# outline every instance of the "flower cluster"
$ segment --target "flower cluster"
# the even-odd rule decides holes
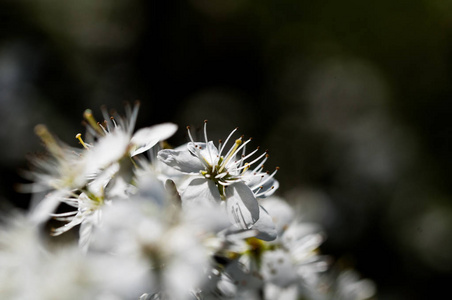
[[[264,164],[270,155],[256,148],[248,153],[246,148],[252,139],[234,138],[236,128],[217,146],[207,137],[207,121],[204,122],[202,141],[196,141],[187,127],[189,143],[171,149],[165,141],[176,132],[177,126],[169,122],[134,131],[138,107],[126,106],[126,117],[102,110],[105,121],[97,122],[90,110],[84,112],[86,135],[76,134],[81,146],[74,148],[58,140],[43,124],[36,127],[36,132],[47,149],[47,155],[31,159],[33,167],[26,174],[32,182],[27,188],[36,196],[28,213],[5,218],[0,230],[0,298],[5,299],[297,299],[368,299],[375,295],[375,287],[371,280],[361,279],[353,270],[336,270],[330,257],[321,254],[318,249],[325,237],[317,224],[304,222],[286,200],[274,195],[280,183],[274,178],[278,168],[272,172],[264,172]],[[52,235],[74,237],[79,242],[58,242],[42,234],[50,226]]]

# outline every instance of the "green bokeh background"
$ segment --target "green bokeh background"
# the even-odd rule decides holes
[[[123,101],[142,101],[137,127],[169,121],[177,123],[181,129],[169,142],[176,145],[186,142],[185,125],[200,129],[203,119],[209,119],[209,132],[213,140],[226,136],[236,126],[244,135],[254,137],[254,144],[270,151],[269,169],[279,166],[280,194],[295,205],[307,220],[321,223],[329,237],[322,250],[346,266],[351,266],[377,283],[379,299],[439,299],[442,292],[449,293],[452,265],[452,178],[449,174],[452,164],[452,103],[452,0],[375,1],[287,1],[251,0],[234,1],[212,0],[169,1],[122,0],[116,1],[2,0],[0,4],[0,158],[1,173],[0,202],[5,211],[11,206],[26,207],[30,196],[16,193],[12,187],[23,180],[17,173],[27,166],[25,156],[43,150],[32,128],[39,123],[44,123],[63,141],[76,146],[75,134],[84,131],[80,122],[84,108],[92,108],[100,119],[98,107],[102,105],[122,111]]]

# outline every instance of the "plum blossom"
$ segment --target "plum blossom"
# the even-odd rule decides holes
[[[50,247],[31,220],[21,213],[16,212],[3,222],[0,231],[0,295],[2,299],[35,299],[39,300],[56,299],[81,300],[124,299],[138,299],[139,295],[148,289],[150,279],[146,269],[140,260],[128,258],[127,260],[96,253],[83,254],[73,243],[57,247]]]
[[[104,221],[102,225],[94,234],[91,251],[97,253],[108,253],[120,259],[131,257],[141,260],[147,268],[151,283],[147,292],[141,299],[150,299],[151,295],[159,295],[168,299],[189,299],[196,287],[201,285],[209,265],[208,249],[203,242],[203,230],[196,224],[182,214],[180,207],[174,206],[171,199],[167,199],[163,184],[150,174],[140,178],[137,194],[128,199],[107,207],[104,211]]]
[[[318,254],[318,248],[325,238],[319,227],[313,224],[300,222],[295,217],[288,204],[280,198],[273,197],[264,201],[263,206],[269,209],[269,215],[275,216],[279,238],[273,241],[266,241],[252,236],[244,237],[240,243],[236,242],[240,247],[235,247],[237,256],[225,266],[223,274],[217,278],[216,289],[210,289],[222,295],[229,295],[233,299],[262,299],[258,294],[263,293],[264,299],[292,299],[309,296],[312,291],[319,292],[316,290],[321,276],[328,268],[328,258]],[[285,295],[282,298],[278,295]]]
[[[38,165],[44,167],[44,172],[36,175],[38,182],[49,181],[53,176],[59,179],[49,186],[55,189],[41,200],[31,212],[31,217],[36,223],[41,223],[51,216],[68,223],[53,231],[53,235],[59,235],[80,224],[80,246],[85,249],[89,243],[89,239],[93,226],[100,224],[102,207],[117,198],[126,198],[133,188],[135,165],[132,158],[154,147],[157,143],[170,137],[177,129],[177,125],[170,123],[164,123],[141,129],[134,134],[133,133],[139,107],[138,103],[132,108],[126,105],[126,118],[115,114],[102,124],[95,120],[90,110],[85,110],[84,117],[86,122],[87,134],[86,143],[79,133],[76,137],[84,148],[71,151],[67,146],[61,146],[53,136],[42,126],[37,127],[37,132],[54,158],[50,163],[45,164],[38,160],[34,162]],[[76,209],[67,212],[53,213],[60,203],[64,203]],[[108,116],[104,108],[103,113],[106,120]]]
[[[225,207],[231,223],[236,224],[243,229],[251,229],[259,219],[262,211],[256,198],[270,196],[278,186],[278,182],[273,177],[277,170],[270,174],[262,171],[264,163],[268,157],[266,151],[251,161],[247,162],[260,149],[258,148],[248,154],[245,154],[245,147],[251,140],[251,138],[243,142],[243,137],[236,139],[230,149],[226,151],[226,145],[237,129],[233,130],[224,142],[220,142],[217,148],[212,141],[208,141],[206,127],[207,121],[204,121],[204,142],[195,142],[191,135],[189,126],[187,127],[190,140],[185,149],[163,149],[158,154],[158,159],[177,170],[189,176],[178,187],[183,204],[187,207],[201,205],[215,205],[221,202]],[[251,169],[252,164],[259,164]]]
[[[264,164],[268,158],[267,151],[259,153],[259,147],[247,153],[246,148],[252,139],[233,138],[237,128],[216,146],[207,138],[207,120],[204,124],[204,140],[195,142],[188,127],[189,143],[172,149],[164,141],[178,129],[174,123],[164,123],[134,131],[139,105],[125,107],[125,117],[102,109],[103,122],[97,122],[90,109],[83,114],[87,133],[75,135],[82,147],[74,148],[60,141],[43,125],[38,125],[35,130],[48,151],[47,155],[34,158],[31,162],[35,168],[27,174],[32,181],[28,187],[41,201],[26,214],[15,214],[10,218],[0,219],[0,299],[91,299],[100,300],[138,299],[143,300],[190,299],[317,299],[365,299],[377,293],[372,280],[361,279],[353,270],[330,272],[330,258],[320,253],[319,248],[325,237],[318,224],[304,222],[290,203],[274,195],[280,184],[273,178],[277,172],[263,172]],[[79,226],[79,234],[69,234],[60,239],[43,238],[44,224],[51,217],[65,224],[51,230],[55,237]],[[49,193],[42,198],[41,192]]]

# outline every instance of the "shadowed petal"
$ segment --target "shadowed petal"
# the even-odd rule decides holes
[[[199,159],[192,155],[186,150],[179,150],[165,149],[158,152],[158,158],[163,162],[169,166],[181,172],[186,173],[198,174],[202,170],[204,170],[204,166]]]
[[[256,230],[259,232],[256,236],[256,238],[266,241],[270,241],[275,240],[277,236],[277,232],[276,227],[272,219],[272,218],[265,209],[261,206],[260,205],[260,210],[259,217],[258,221],[253,225],[252,229]]]
[[[212,141],[211,140],[208,144],[200,142],[198,143],[193,143],[191,142],[187,144],[187,148],[192,154],[197,156],[201,159],[205,160],[209,165],[214,165],[218,158],[218,150],[214,145]]]
[[[259,206],[257,201],[254,195],[246,184],[239,182],[231,185],[226,188],[226,206],[228,215],[232,223],[237,224],[244,229],[250,229],[255,222],[259,219]]]
[[[182,205],[189,208],[193,206],[195,207],[201,205],[209,205],[218,204],[221,200],[220,195],[218,189],[213,181],[202,178],[196,178],[191,181],[187,187],[181,195]]]

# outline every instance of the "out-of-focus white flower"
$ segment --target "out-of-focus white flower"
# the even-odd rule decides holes
[[[86,250],[89,244],[90,236],[94,226],[100,224],[101,216],[101,208],[104,204],[104,199],[93,194],[89,196],[85,193],[82,193],[76,197],[64,199],[60,201],[78,209],[78,210],[61,213],[51,214],[56,220],[68,222],[64,225],[53,230],[52,234],[56,236],[66,232],[76,226],[81,224],[79,238],[79,244],[81,248]]]
[[[159,142],[171,137],[177,131],[177,125],[170,123],[164,123],[140,129],[134,134],[133,133],[139,107],[139,102],[132,109],[128,104],[126,107],[126,117],[122,117],[115,113],[114,116],[109,117],[105,109],[101,110],[105,119],[103,125],[95,120],[90,110],[85,111],[84,116],[87,123],[87,141],[86,144],[78,133],[77,138],[87,151],[86,157],[88,166],[89,166],[92,180],[89,187],[92,192],[97,194],[104,192],[106,198],[125,197],[130,184],[134,176],[134,164],[131,158],[152,148]]]
[[[181,172],[191,175],[179,188],[184,206],[215,205],[224,201],[226,210],[231,222],[245,229],[251,229],[258,220],[260,215],[260,209],[256,198],[269,195],[278,187],[277,181],[273,177],[276,171],[271,174],[262,172],[263,165],[269,154],[264,153],[250,162],[245,162],[259,150],[257,149],[246,155],[245,147],[252,139],[243,142],[241,137],[235,140],[234,144],[224,155],[225,147],[236,129],[233,130],[224,143],[220,143],[219,148],[215,147],[212,141],[208,141],[205,121],[204,126],[204,142],[195,142],[191,136],[189,127],[188,131],[191,141],[183,151],[178,149],[172,150],[167,149],[159,151],[158,156],[163,162]],[[260,163],[251,171],[251,166],[260,161]]]
[[[39,223],[46,220],[52,215],[62,221],[67,221],[67,224],[55,230],[54,234],[58,235],[80,224],[80,243],[81,247],[87,247],[92,227],[99,224],[103,205],[117,198],[126,198],[131,189],[134,177],[135,167],[132,157],[150,149],[160,141],[169,138],[177,129],[177,125],[170,123],[165,123],[141,129],[132,135],[138,112],[139,104],[133,107],[126,106],[126,118],[116,115],[109,118],[105,110],[102,111],[106,120],[103,124],[96,122],[90,110],[86,110],[84,114],[87,131],[87,143],[82,138],[80,133],[76,136],[84,148],[73,153],[64,147],[60,146],[44,127],[38,127],[37,131],[56,161],[55,170],[52,169],[52,165],[38,162],[60,183],[63,179],[63,184],[52,184],[55,191],[46,196],[35,208],[31,213],[32,219]],[[65,203],[77,209],[76,210],[62,213],[52,214],[60,203]],[[45,174],[36,177],[42,181],[49,176]]]
[[[24,175],[33,181],[29,190],[31,192],[38,192],[52,190],[70,190],[81,187],[88,181],[88,176],[86,168],[86,161],[83,155],[83,150],[77,148],[73,148],[56,139],[48,130],[46,126],[42,125],[38,125],[34,128],[36,133],[40,138],[48,151],[48,155],[33,157],[30,161],[35,170],[29,171],[24,171]]]
[[[267,300],[296,300],[300,299],[300,294],[298,284],[294,284],[284,287],[279,286],[271,283],[267,283],[264,288],[264,299]],[[317,300],[317,298],[312,298],[313,300]]]
[[[37,228],[31,224],[27,218],[21,214],[17,213],[12,213],[8,219],[2,221],[0,229],[0,295],[9,291],[13,292],[20,287],[20,281],[27,278],[21,279],[20,272],[26,272],[27,268],[31,268],[36,264],[38,264],[40,259],[45,251],[41,244]]]
[[[37,227],[24,216],[16,214],[13,219],[6,220],[6,224],[0,228],[0,298],[13,300],[28,299],[44,300],[51,299],[85,300],[122,299],[136,299],[148,288],[149,280],[148,273],[141,262],[131,259],[124,261],[105,255],[92,254],[88,255],[82,254],[79,249],[71,244],[50,248],[45,243],[40,237]]]
[[[160,294],[166,299],[190,299],[193,290],[201,284],[205,277],[205,273],[209,265],[209,252],[202,242],[200,229],[193,224],[185,221],[178,207],[166,199],[153,199],[148,196],[152,195],[158,197],[166,195],[163,189],[163,185],[156,179],[149,179],[140,183],[137,194],[129,199],[125,199],[107,207],[103,212],[103,223],[94,233],[90,249],[97,253],[107,253],[122,258],[133,257],[141,260],[147,265],[152,281],[152,285],[148,291],[149,295]],[[155,184],[150,195],[149,184]]]
[[[346,269],[341,271],[340,271],[337,277],[330,278],[330,284],[329,292],[331,299],[346,300],[362,300],[369,299],[374,296],[376,292],[376,288],[375,284],[372,280],[368,279],[362,279],[355,270],[351,269]]]
[[[97,164],[99,169],[102,169],[114,162],[116,162],[126,155],[132,157],[148,150],[161,141],[167,139],[173,135],[177,129],[177,125],[170,123],[164,123],[140,129],[133,134],[139,108],[139,102],[132,108],[126,104],[126,117],[122,117],[115,112],[113,116],[109,116],[105,109],[101,110],[105,119],[102,124],[96,121],[92,113],[89,109],[84,112],[84,116],[87,123],[87,144],[82,140],[80,135],[77,136],[83,146],[88,149],[94,148],[89,159],[93,164]]]
[[[261,205],[268,211],[275,225],[277,233],[279,238],[282,234],[292,222],[295,216],[295,213],[293,209],[286,201],[281,198],[274,196],[267,198],[260,201]]]
[[[317,290],[321,275],[328,269],[328,258],[318,254],[318,248],[323,241],[323,236],[317,227],[312,224],[293,222],[284,232],[279,240],[275,244],[271,251],[266,251],[262,256],[261,273],[265,282],[264,290],[268,293],[265,299],[271,299],[275,293],[287,294],[288,299],[297,299],[300,297],[306,297],[310,300],[312,292]],[[290,298],[289,295],[296,296],[295,298]]]
[[[24,171],[23,175],[33,182],[30,184],[21,186],[23,191],[35,193],[46,192],[50,191],[46,196],[37,203],[32,202],[30,214],[35,222],[39,223],[48,219],[50,213],[54,211],[62,199],[69,197],[73,191],[81,188],[85,186],[90,178],[84,151],[80,149],[70,147],[55,138],[44,125],[36,125],[35,130],[36,134],[40,137],[48,151],[48,155],[35,157],[29,160],[33,168],[31,171]]]
[[[302,223],[294,219],[294,214],[286,202],[278,197],[265,200],[263,206],[269,209],[269,215],[274,218],[279,235],[275,241],[265,241],[252,236],[244,238],[241,244],[236,243],[242,247],[237,247],[236,258],[229,261],[224,268],[224,274],[217,279],[216,287],[218,292],[222,295],[234,292],[234,299],[240,299],[246,293],[248,298],[263,292],[266,299],[274,299],[278,293],[286,295],[287,299],[297,299],[301,296],[306,296],[316,289],[318,284],[320,275],[326,271],[328,266],[328,259],[318,254],[318,248],[324,239],[319,227],[309,223]],[[235,289],[231,289],[228,284],[228,277],[234,282]],[[227,288],[224,292],[223,285]]]
[[[246,146],[251,140],[236,139],[232,147],[225,149],[236,129],[217,148],[207,137],[206,121],[204,125],[204,142],[194,142],[188,127],[190,142],[178,148],[159,150],[163,143],[159,142],[170,137],[177,128],[174,124],[166,123],[142,129],[133,134],[139,104],[126,107],[126,118],[114,113],[112,117],[103,109],[104,122],[98,123],[90,110],[85,110],[86,135],[76,134],[83,149],[74,149],[60,142],[41,124],[35,128],[50,153],[49,157],[37,158],[33,162],[37,170],[30,173],[32,177],[31,191],[50,191],[39,205],[35,206],[27,216],[20,215],[0,228],[0,299],[86,299],[103,300],[138,299],[142,300],[197,299],[316,299],[362,300],[375,294],[374,282],[359,279],[354,272],[327,273],[328,259],[317,252],[325,238],[317,224],[302,222],[288,202],[272,195],[280,184],[273,178],[278,168],[272,173],[263,172],[263,165],[269,156],[266,152],[253,158],[258,149],[246,154]],[[80,225],[79,246],[71,243],[48,246],[37,232],[50,215],[66,224],[53,230],[53,235],[58,235]],[[150,157],[137,155],[147,151]]]

